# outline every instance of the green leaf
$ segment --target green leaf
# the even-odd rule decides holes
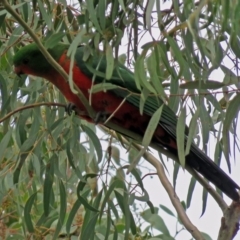
[[[147,64],[148,71],[150,76],[150,81],[152,84],[154,88],[155,92],[160,93],[158,94],[162,97],[160,98],[164,98],[165,94],[164,89],[162,85],[163,78],[161,70],[159,70],[159,66],[161,65],[159,53],[157,48],[155,47],[153,51],[149,57],[148,57],[146,62]]]
[[[48,49],[53,47],[61,41],[62,39],[66,34],[62,32],[56,32],[58,33],[54,33],[48,38],[47,38],[46,42],[44,44],[45,48]]]
[[[223,81],[225,85],[238,84],[240,81],[240,77],[235,74],[235,73],[231,71],[232,70],[223,65],[221,65],[221,69],[224,73],[224,79]]]
[[[223,131],[222,135],[223,143],[223,148],[226,159],[228,159],[230,154],[230,148],[229,143],[230,145],[229,138],[229,133],[231,125],[233,121],[237,114],[238,114],[239,110],[240,94],[237,94],[230,102],[226,111],[226,115],[225,119],[223,123]],[[230,172],[230,166],[228,163],[229,170]]]
[[[99,24],[97,19],[97,15],[95,11],[94,6],[93,0],[89,0],[87,1],[86,2],[86,6],[89,13],[89,16],[93,24],[97,31],[100,31],[98,32],[102,33],[102,31]]]
[[[173,179],[173,184],[174,190],[176,188],[177,178],[180,167],[180,165],[178,163],[174,162],[174,166]]]
[[[152,139],[153,134],[154,134],[157,127],[159,123],[161,117],[162,111],[164,105],[162,105],[152,116],[149,122],[143,138],[142,145],[143,145],[145,149],[146,148],[148,147]]]
[[[109,235],[110,231],[111,223],[112,220],[110,216],[111,216],[110,208],[108,208],[107,213],[107,224],[105,225],[106,227],[105,237],[104,240],[108,240],[109,239]]]
[[[230,39],[230,45],[232,50],[238,59],[239,57],[240,59],[240,42],[238,37],[236,33],[237,32],[232,32]]]
[[[119,3],[124,12],[126,12],[126,10],[125,5],[123,0],[118,0]]]
[[[106,78],[107,80],[111,79],[114,67],[114,63],[113,52],[112,48],[109,43],[106,43],[106,59],[107,63],[106,70]]]
[[[197,120],[199,116],[199,111],[200,111],[198,108],[191,120],[189,128],[189,132],[188,134],[186,147],[185,151],[185,155],[188,155],[190,151],[193,141],[197,125]]]
[[[111,156],[115,162],[115,163],[119,165],[120,163],[120,152],[119,148],[118,148],[115,146],[111,146]]]
[[[100,215],[99,219],[101,220],[103,212],[104,212],[104,209],[106,205],[109,200],[111,194],[114,190],[116,187],[117,186],[122,184],[122,181],[118,180],[114,180],[111,184],[109,188],[105,194],[105,196],[102,202],[101,208],[100,211]]]
[[[183,168],[185,167],[185,152],[184,148],[185,144],[185,127],[186,115],[186,111],[185,106],[181,111],[177,124],[177,142],[178,152],[178,156],[180,163]]]
[[[142,89],[142,87],[148,89],[150,92],[155,93],[156,93],[156,90],[154,88],[147,79],[146,73],[145,70],[144,61],[146,56],[147,50],[145,51],[143,51],[141,55],[137,58],[136,63],[134,67],[134,70],[135,82],[138,89]]]
[[[13,175],[13,180],[14,184],[17,184],[19,180],[19,178],[21,171],[23,165],[25,161],[28,156],[28,153],[20,153],[18,159],[18,161],[15,168]]]
[[[151,226],[160,231],[164,234],[168,236],[170,236],[169,230],[168,230],[166,225],[165,224],[163,220],[160,216],[156,214],[152,214],[150,210],[151,209],[148,209],[141,213],[141,215],[143,219],[151,224]]]
[[[207,204],[208,191],[207,190],[203,188],[202,199],[202,210],[201,217],[205,212]]]
[[[25,223],[29,233],[34,233],[35,230],[32,222],[31,215],[32,217],[31,211],[33,204],[37,195],[37,192],[35,192],[35,193],[31,195],[27,201],[25,206],[24,209],[24,217]]]
[[[58,157],[55,155],[53,155],[46,167],[45,177],[43,189],[43,204],[45,217],[49,215],[50,203],[51,194],[53,193],[53,189],[52,189],[54,177],[54,165],[53,161],[55,157]]]
[[[19,26],[15,28],[11,34],[9,38],[8,45],[8,46],[12,46],[20,37],[21,36],[23,31],[23,27],[21,26]]]
[[[114,190],[115,195],[117,199],[117,201],[122,211],[125,216],[125,230],[127,233],[127,230],[130,226],[132,234],[135,235],[136,233],[136,227],[134,219],[132,214],[129,208],[129,206],[127,202],[125,201],[124,196],[121,195],[118,191]],[[125,234],[125,239],[127,239],[126,236]]]
[[[1,152],[0,164],[4,159],[5,151],[11,139],[12,133],[12,129],[9,129],[9,130],[3,137],[0,143],[0,154]]]
[[[139,201],[145,202],[149,202],[149,196],[147,191],[145,189],[143,192],[144,195],[142,196],[137,196],[134,194],[129,195],[132,196],[133,196],[133,200],[135,200],[135,199]],[[131,205],[134,203],[129,203]]]
[[[91,87],[91,93],[95,93],[103,91],[105,92],[109,90],[112,90],[118,88],[118,86],[110,83],[105,82],[103,83],[96,84]]]
[[[143,184],[142,180],[139,173],[138,169],[134,168],[131,172],[135,178],[139,185],[143,192],[145,190]]]
[[[7,14],[5,13],[6,14],[1,14],[2,10],[0,13],[0,29],[2,27],[5,21],[4,21]],[[14,4],[14,6],[15,6],[15,5]]]
[[[81,205],[81,201],[80,203],[79,199],[77,199],[74,204],[69,214],[66,224],[66,231],[68,235],[70,234],[71,226],[75,216],[76,215],[78,210]]]
[[[97,13],[101,28],[102,29],[104,30],[105,28],[106,22],[106,18],[102,16],[105,16],[106,15],[105,13],[106,5],[105,1],[99,1],[98,4]]]
[[[148,201],[146,202],[149,207],[152,214],[156,213],[155,212],[155,210],[154,206],[151,201]]]
[[[113,205],[113,203],[110,199],[108,202],[108,205],[111,209],[117,221],[118,220],[120,219],[117,208],[116,207],[114,203]]]
[[[147,1],[147,7],[144,9],[146,10],[145,13],[145,21],[147,29],[151,32],[152,26],[151,27],[152,12],[155,2],[155,0],[151,0]]]
[[[95,213],[97,214],[94,214],[92,218],[89,221],[85,229],[81,232],[81,236],[80,239],[82,240],[86,240],[90,239],[90,238],[94,233],[95,226],[99,215],[99,213]]]
[[[179,46],[173,38],[169,36],[167,36],[168,43],[169,43],[172,50],[172,52],[174,55],[177,61],[177,62],[180,66],[180,71],[179,75],[181,75],[181,74],[186,67],[187,69],[187,64],[184,58],[183,59],[183,54],[179,47]]]
[[[0,72],[0,84],[1,100],[1,111],[0,116],[4,116],[4,114],[6,110],[7,106],[6,107],[9,97],[9,96],[7,88],[7,78],[6,80]],[[2,59],[4,58],[2,55]],[[1,64],[0,66],[1,68]]]
[[[102,159],[102,147],[98,137],[97,136],[90,128],[85,125],[81,125],[82,128],[85,133],[86,131],[86,133],[92,142],[96,151],[98,158],[98,163],[100,163]]]
[[[61,230],[64,223],[65,216],[67,207],[67,198],[66,194],[65,187],[61,179],[59,179],[59,184],[60,200],[60,209],[59,216],[56,228],[54,232],[53,239],[53,240],[58,239],[58,236]]]
[[[128,169],[128,173],[132,171],[135,168],[139,161],[142,156],[151,142],[153,134],[154,134],[157,127],[159,123],[161,117],[162,111],[164,105],[162,105],[152,116],[149,122],[143,138],[142,143],[143,147],[141,150],[134,159],[132,163],[131,164]]]
[[[187,200],[186,204],[188,209],[190,207],[192,196],[196,183],[196,179],[192,177],[191,180],[190,184],[188,188]]]
[[[201,80],[199,82],[198,80],[196,81],[187,82],[185,83],[180,85],[180,88],[185,89],[203,89],[210,90],[210,89],[212,90],[221,88],[226,85],[223,83],[211,80],[205,81],[205,82]]]
[[[48,27],[48,30],[52,30],[52,22],[53,24],[51,17],[51,15],[45,10],[49,8],[44,7],[43,2],[40,0],[38,0],[38,6],[40,10],[43,21],[44,20]]]
[[[85,208],[95,212],[98,212],[98,210],[88,203],[88,202],[85,197],[82,196],[84,195],[80,195],[80,191],[79,188],[80,184],[79,182],[77,189],[77,195],[78,199]]]
[[[168,58],[167,49],[165,43],[162,41],[160,41],[156,47],[158,50],[161,57],[162,62],[163,62],[169,74],[170,74],[174,76],[172,68],[170,65]]]
[[[201,232],[202,235],[205,240],[212,240],[212,238],[207,234],[203,232]]]
[[[174,214],[170,209],[165,206],[160,204],[160,208],[166,212],[168,214],[174,217],[176,217]]]

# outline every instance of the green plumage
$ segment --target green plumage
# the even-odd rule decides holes
[[[119,63],[116,64],[110,81],[105,79],[105,75],[107,63],[105,57],[100,53],[95,53],[86,61],[83,60],[84,52],[84,47],[79,47],[76,51],[75,57],[76,67],[78,67],[84,75],[88,77],[90,81],[94,81],[94,84],[100,84],[104,83],[108,84],[112,84],[108,92],[113,94],[117,99],[125,97],[127,102],[139,109],[141,98],[141,91],[137,87],[135,83],[134,74],[123,65]],[[239,196],[236,190],[240,187],[204,153],[193,143],[192,143],[189,155],[186,158],[186,164],[200,173],[235,201],[239,200]],[[25,73],[26,69],[30,69],[29,73],[39,76],[45,76],[42,74],[47,72],[51,73],[52,67],[46,60],[35,44],[30,44],[19,51],[14,58],[14,64],[18,70],[19,73]],[[173,111],[166,105],[164,105],[158,127],[166,138],[159,139],[159,136],[153,135],[152,142],[154,146],[159,145],[163,147],[173,154],[178,156],[178,150],[169,144],[169,140],[176,141],[176,134],[177,118]],[[144,101],[143,114],[150,116],[150,117],[162,106],[163,102],[161,98],[151,95]],[[68,46],[63,44],[59,44],[49,50],[50,54],[58,61],[63,54],[68,48]],[[81,87],[81,79],[74,79],[75,82],[78,81],[78,87]],[[187,135],[184,140],[187,141]],[[48,75],[48,79],[52,78]]]

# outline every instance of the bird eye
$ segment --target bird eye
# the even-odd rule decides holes
[[[23,62],[24,64],[28,64],[29,63],[29,59],[24,59]]]

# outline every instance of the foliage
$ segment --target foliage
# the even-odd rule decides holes
[[[137,152],[132,146],[126,146],[121,140],[121,136],[116,140],[106,131],[99,140],[97,128],[73,115],[67,116],[64,109],[65,99],[53,85],[41,78],[20,78],[13,73],[12,60],[14,53],[21,47],[31,43],[32,39],[22,26],[6,10],[0,0],[0,88],[1,92],[0,141],[0,195],[1,209],[0,229],[2,239],[30,239],[32,235],[37,239],[54,239],[70,237],[75,240],[81,232],[80,239],[174,239],[178,233],[179,227],[175,234],[170,233],[163,219],[153,206],[143,183],[144,176],[140,166],[131,172],[131,177],[124,175],[129,165],[136,160]],[[68,52],[69,56],[74,56],[78,44],[87,44],[90,53],[92,49],[102,49],[106,54],[108,65],[106,72],[106,79],[111,77],[114,64],[114,57],[134,69],[136,84],[142,91],[140,112],[144,105],[145,96],[150,92],[160,96],[180,117],[178,129],[180,148],[184,152],[182,137],[185,122],[189,122],[188,143],[195,139],[204,149],[212,133],[215,137],[217,142],[213,161],[220,164],[221,155],[225,156],[229,169],[231,165],[229,156],[235,155],[238,144],[236,136],[239,95],[237,95],[239,83],[237,60],[240,54],[239,43],[239,15],[240,3],[236,1],[156,1],[152,0],[144,1],[123,0],[115,1],[100,1],[94,0],[68,2],[64,0],[54,1],[44,0],[21,1],[9,0],[10,4],[44,44],[46,48],[50,47],[61,41],[71,44]],[[190,206],[195,184],[192,180],[187,199],[187,206]],[[122,159],[120,153],[121,145],[129,150],[129,159]],[[175,219],[176,223],[182,224],[172,211],[162,206],[165,211]],[[143,145],[147,148],[150,132],[146,132]],[[221,70],[224,74],[224,78],[220,80],[214,71]],[[206,192],[203,192],[203,213],[207,202]],[[139,202],[145,203],[145,209],[141,212],[138,207]],[[125,54],[121,55],[123,43],[127,41]],[[179,171],[175,163],[175,173]],[[234,147],[229,146],[232,139]],[[176,173],[173,182],[178,177]]]

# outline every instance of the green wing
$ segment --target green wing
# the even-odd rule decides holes
[[[140,104],[140,92],[135,83],[134,76],[133,72],[132,72],[122,64],[118,63],[113,72],[111,80],[106,80],[105,75],[107,62],[104,56],[100,56],[96,54],[90,59],[86,62],[83,61],[84,47],[79,47],[77,51],[75,58],[78,65],[82,72],[90,78],[94,80],[96,84],[106,82],[122,88],[117,88],[109,90],[116,95],[126,99],[129,102],[138,108],[139,108]],[[177,118],[173,111],[166,105],[164,105],[161,117],[160,123],[163,128],[174,138],[176,138],[176,132]],[[158,97],[153,96],[149,96],[145,102],[143,112],[151,117],[164,102]],[[139,94],[137,95],[129,95],[130,92]],[[128,90],[121,89],[123,88]]]
[[[119,63],[114,70],[110,80],[105,80],[106,64],[106,59],[100,55],[94,55],[89,61],[85,62],[82,60],[83,54],[83,48],[79,48],[76,55],[76,60],[79,67],[83,73],[84,73],[97,83],[107,82],[120,87],[109,90],[116,95],[126,99],[130,103],[139,108],[140,104],[140,91],[137,89],[134,78],[134,74],[123,65]],[[186,158],[186,164],[199,172],[210,181],[214,184],[231,198],[236,201],[240,200],[236,188],[239,189],[239,186],[217,165],[202,151],[192,142],[190,151]],[[176,134],[177,118],[173,111],[166,105],[164,105],[159,124],[172,139],[176,141]],[[143,112],[151,117],[163,103],[164,104],[160,98],[151,96],[146,99]],[[177,149],[172,149],[166,141],[166,148],[178,157]],[[128,97],[130,91],[138,94]],[[156,144],[162,144],[159,142],[153,142]],[[187,141],[187,135],[184,140]],[[186,134],[188,130],[186,126]],[[120,89],[124,88],[128,90]]]

